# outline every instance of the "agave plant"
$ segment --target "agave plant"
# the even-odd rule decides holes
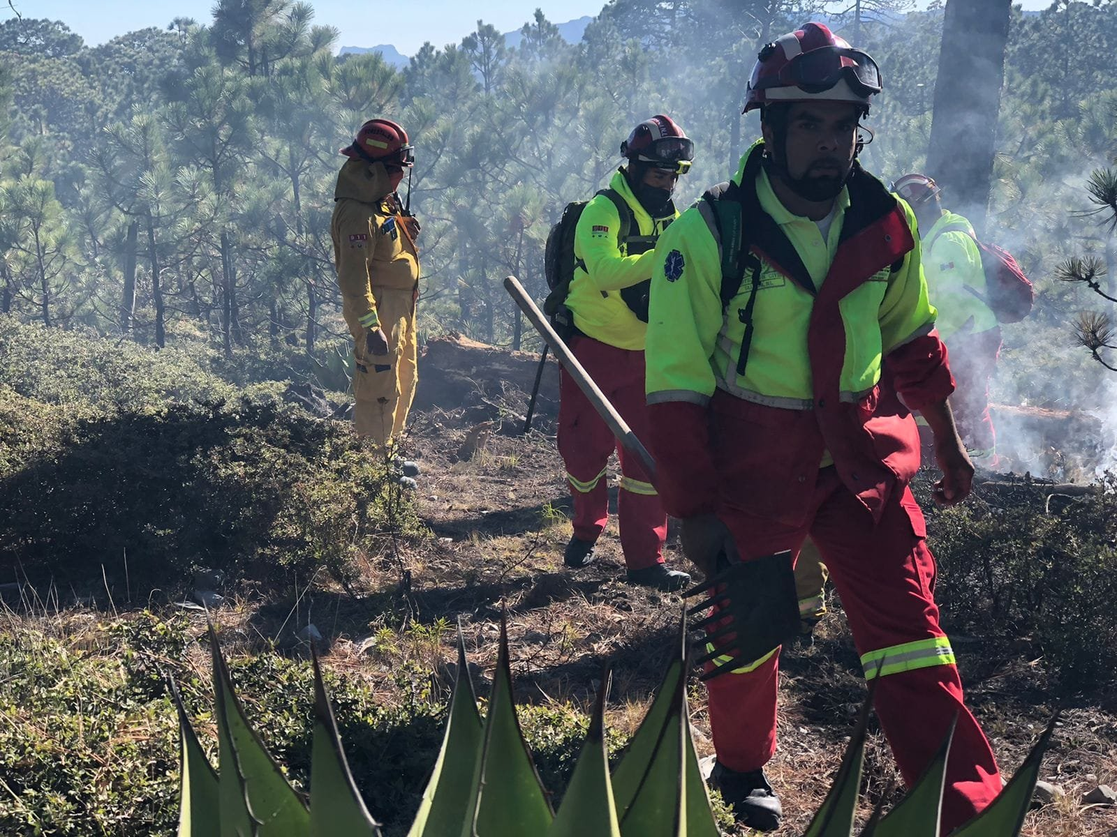
[[[604,715],[610,677],[606,670],[586,738],[558,813],[553,812],[521,732],[514,704],[506,625],[502,618],[498,661],[486,718],[481,720],[459,629],[457,676],[442,746],[408,837],[715,837],[719,834],[700,770],[690,728],[686,691],[685,625],[680,630],[679,645],[650,709],[611,775],[604,742]],[[220,770],[213,771],[172,683],[171,691],[179,712],[181,767],[179,837],[377,837],[381,833],[360,796],[348,766],[316,657],[314,728],[309,808],[291,786],[245,718],[211,627]],[[952,730],[923,777],[887,815],[877,809],[859,837],[940,837],[939,818]],[[803,837],[853,837],[871,699],[870,690],[831,790]],[[982,814],[952,833],[951,837],[1018,837],[1054,726],[1054,718],[1012,781]]]

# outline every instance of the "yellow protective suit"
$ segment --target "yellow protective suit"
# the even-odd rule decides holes
[[[354,425],[357,432],[384,447],[403,432],[417,382],[417,350],[415,312],[420,272],[418,253],[410,227],[412,220],[403,216],[383,164],[353,159],[344,164],[338,176],[331,230],[339,285],[343,299],[343,314],[355,342],[353,385],[355,400]],[[384,331],[390,349],[386,355],[374,356],[366,351],[366,334],[379,327]]]

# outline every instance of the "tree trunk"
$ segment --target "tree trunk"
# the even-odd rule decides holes
[[[132,219],[129,224],[125,240],[124,261],[124,281],[120,312],[120,324],[123,335],[127,336],[132,334],[133,329],[136,298],[136,280],[137,258],[138,220]]]
[[[239,308],[236,295],[236,279],[232,256],[232,247],[227,230],[222,230],[220,237],[220,249],[222,272],[223,315],[222,327],[223,347],[227,358],[232,356],[232,343],[243,344],[243,337],[239,321]]]
[[[4,286],[2,292],[0,292],[0,313],[6,314],[10,313],[14,295],[13,278],[9,267],[6,261],[0,258],[0,276],[4,281]]]
[[[518,305],[514,305],[512,351],[519,351],[521,348],[523,329],[523,315]],[[523,248],[525,231],[525,227],[521,224],[518,238],[516,255],[514,261],[516,275],[522,277],[523,259]]]
[[[948,0],[945,11],[942,45],[934,97],[932,126],[926,170],[944,190],[944,198],[952,209],[968,217],[980,236],[984,229],[994,161],[996,131],[1012,0]]]
[[[154,225],[152,216],[148,213],[147,218],[148,247],[151,275],[153,303],[155,308],[155,340],[157,347],[161,349],[165,346],[165,304],[163,299],[161,268],[158,253]]]
[[[227,234],[223,231],[220,237],[220,251],[222,275],[222,316],[221,321],[223,350],[226,357],[232,357],[233,284],[227,252],[227,245],[228,239]]]
[[[311,277],[307,277],[306,282],[308,307],[307,320],[305,334],[305,346],[307,354],[312,354],[315,348],[316,336],[316,325],[318,302],[316,291]]]
[[[269,325],[268,330],[270,347],[274,350],[279,349],[280,315],[277,295],[279,289],[273,289],[272,297],[269,304]]]
[[[52,324],[50,313],[50,296],[49,281],[47,276],[42,246],[38,229],[34,233],[37,269],[39,276],[41,295],[41,312],[44,324],[49,328]]]

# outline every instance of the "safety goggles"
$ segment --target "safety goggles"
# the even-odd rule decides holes
[[[414,165],[415,159],[415,150],[413,145],[406,145],[400,147],[394,155],[396,164],[405,167],[410,167]]]
[[[641,152],[639,159],[643,161],[652,163],[656,168],[667,170],[681,175],[687,173],[691,168],[694,155],[694,142],[688,138],[665,138],[654,141],[649,148]]]
[[[763,79],[756,85],[760,88],[795,86],[810,94],[822,93],[832,88],[844,77],[854,91],[863,96],[879,93],[882,88],[881,76],[878,65],[867,53],[857,49],[840,47],[822,47],[797,55],[781,68],[777,76]]]

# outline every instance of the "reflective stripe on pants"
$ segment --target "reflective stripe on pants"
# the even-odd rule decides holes
[[[731,530],[743,558],[758,557],[789,548],[797,551],[808,532],[819,548],[844,607],[858,652],[875,668],[883,664],[875,696],[876,709],[905,782],[911,787],[934,757],[955,715],[958,719],[947,772],[942,815],[943,833],[948,833],[984,808],[1000,792],[1001,784],[995,758],[980,727],[964,703],[959,675],[941,627],[933,597],[935,562],[926,544],[923,517],[908,488],[898,490],[885,506],[879,523],[874,528],[870,513],[840,481],[832,467],[820,471],[807,520],[797,529],[746,513],[747,497],[736,507],[725,497],[719,514]],[[749,672],[720,676],[708,682],[711,729],[718,759],[732,770],[757,770],[771,758],[776,745],[778,653]]]
[[[608,521],[608,486],[605,477],[610,456],[617,450],[623,476],[618,494],[618,514],[621,546],[628,569],[640,569],[662,562],[662,550],[666,537],[666,512],[638,458],[627,454],[564,368],[561,373],[561,395],[558,432],[558,447],[565,465],[574,505],[573,527],[575,536],[583,540],[596,541]],[[640,439],[649,438],[644,386],[644,352],[622,350],[584,336],[576,336],[569,342],[572,351],[601,390]]]

